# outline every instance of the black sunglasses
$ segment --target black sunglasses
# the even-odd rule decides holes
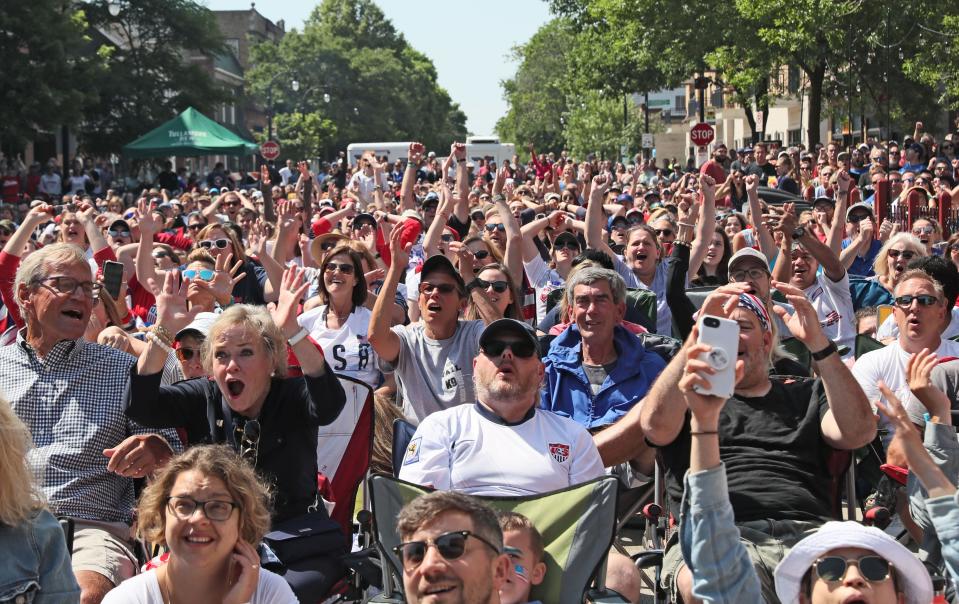
[[[507,348],[511,350],[514,356],[521,358],[531,358],[536,352],[536,347],[533,342],[524,340],[510,342],[504,341],[491,341],[480,347],[485,356],[494,357],[500,357]]]
[[[478,278],[477,277],[476,281],[479,286],[483,289],[489,289],[491,286],[496,293],[502,293],[506,292],[509,287],[508,282],[503,280],[488,281]]]
[[[326,273],[331,273],[338,269],[342,273],[346,275],[352,275],[355,269],[354,264],[329,262],[324,269]]]
[[[901,255],[904,260],[909,261],[917,254],[913,251],[909,250],[901,250],[891,249],[887,251],[888,256],[894,259],[898,259]]]
[[[921,294],[919,295],[903,295],[895,298],[894,300],[895,304],[901,308],[909,308],[914,300],[918,302],[920,306],[932,306],[938,304],[939,300],[936,296],[925,294]]]
[[[244,422],[242,428],[238,424],[235,430],[239,433],[240,439],[240,457],[255,465],[257,460],[258,448],[258,443],[261,433],[261,428],[258,420],[252,419]]]
[[[413,541],[401,543],[393,548],[394,552],[401,560],[405,570],[412,570],[419,566],[425,557],[428,549],[431,545],[435,546],[442,557],[447,560],[454,560],[461,557],[465,552],[467,538],[472,537],[482,542],[499,554],[500,550],[488,540],[470,531],[463,530],[445,533],[433,539],[424,541]]]
[[[505,231],[505,225],[501,223],[495,224],[486,224],[484,227],[486,231],[491,233],[497,230],[501,232]]]
[[[474,255],[475,259],[482,260],[486,258],[490,255],[489,251],[485,250],[479,250],[475,252],[474,251]]]
[[[656,236],[665,237],[672,236],[674,232],[672,229],[654,229],[654,232],[658,235]]]
[[[421,282],[419,285],[419,293],[427,295],[431,295],[434,290],[438,290],[441,294],[447,295],[457,290],[456,285],[445,283],[435,284],[427,282]]]
[[[554,241],[553,248],[555,251],[559,251],[565,249],[567,250],[578,251],[580,248],[579,244],[574,241],[568,240],[567,241],[555,242]]]
[[[442,235],[441,236],[441,241],[444,242],[448,243],[452,241],[453,241],[453,236],[450,234],[444,234]]]
[[[817,560],[814,567],[819,578],[829,582],[837,582],[842,580],[850,564],[855,564],[863,578],[871,582],[882,582],[889,578],[891,565],[886,559],[875,555],[868,555],[855,560],[850,560],[837,556],[829,556]]]

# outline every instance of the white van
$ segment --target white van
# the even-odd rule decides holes
[[[495,136],[472,136],[467,138],[466,143],[467,159],[475,164],[481,159],[485,159],[489,161],[495,161],[497,166],[501,166],[504,160],[511,160],[515,154],[515,145],[510,143],[505,144],[501,143],[499,138]]]
[[[377,158],[387,157],[391,166],[397,159],[401,159],[405,163],[408,158],[408,154],[410,142],[373,142],[371,143],[353,143],[347,146],[347,156],[350,166],[354,166],[358,165],[358,161],[366,151],[372,151]]]

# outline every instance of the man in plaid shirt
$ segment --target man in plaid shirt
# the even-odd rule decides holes
[[[17,271],[14,292],[26,324],[14,344],[0,348],[0,391],[8,398],[15,412],[30,430],[36,447],[29,457],[50,506],[56,515],[72,517],[75,521],[73,568],[82,591],[81,602],[99,602],[112,587],[136,573],[136,559],[131,550],[130,525],[135,499],[133,479],[147,476],[169,459],[180,444],[175,433],[153,434],[127,419],[123,411],[130,367],[136,360],[128,354],[82,339],[93,309],[98,302],[99,286],[91,278],[90,267],[81,249],[71,244],[53,244],[27,257]]]

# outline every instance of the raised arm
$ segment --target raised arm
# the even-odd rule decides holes
[[[409,253],[412,243],[402,246],[401,237],[403,229],[397,226],[390,232],[390,243],[391,261],[382,287],[371,314],[368,337],[370,343],[378,355],[387,363],[395,364],[398,358],[401,344],[399,336],[391,330],[392,322],[392,307],[398,284],[403,277],[409,262]]]
[[[267,222],[275,223],[277,219],[274,207],[274,201],[272,197],[272,185],[268,166],[264,164],[260,166],[260,177],[259,182],[264,204],[263,214],[264,218]]]
[[[153,239],[160,226],[160,222],[148,206],[147,200],[140,200],[138,210],[138,217],[140,232],[140,241],[137,249],[136,262],[136,271],[137,281],[152,294],[156,296],[159,292],[153,288],[161,287],[166,274],[171,272],[175,275],[176,271],[157,271],[152,255]]]
[[[456,178],[455,185],[456,195],[454,198],[453,214],[461,224],[466,224],[469,219],[469,208],[468,204],[469,188],[469,182],[466,152],[466,145],[463,143],[454,142],[451,147],[451,156],[455,158],[456,164]]]
[[[94,254],[100,252],[109,247],[103,233],[96,223],[96,209],[92,204],[84,203],[80,205],[77,214],[77,218],[83,227],[85,231],[88,241]]]
[[[522,236],[518,221],[513,215],[502,192],[505,181],[509,173],[508,169],[504,167],[498,171],[493,185],[492,198],[498,214],[502,217],[506,238],[506,244],[505,263],[509,271],[519,281],[518,286],[522,283],[523,268],[522,259],[523,253],[521,245]]]
[[[586,216],[586,227],[585,236],[587,247],[606,253],[611,259],[617,256],[607,243],[603,234],[603,230],[606,220],[602,204],[602,200],[610,184],[609,175],[601,174],[593,177]]]
[[[767,258],[772,259],[776,257],[776,249],[775,242],[771,234],[763,223],[763,217],[758,192],[759,181],[755,175],[749,175],[744,178],[746,186],[747,195],[753,227],[760,245],[760,250],[765,254]]]
[[[707,174],[703,174],[700,178],[702,196],[702,203],[696,223],[695,237],[692,242],[689,259],[688,275],[697,275],[710,244],[716,223],[715,218],[716,214],[715,197],[715,180]]]
[[[849,174],[844,170],[838,173],[836,177],[836,203],[831,227],[827,235],[826,245],[835,255],[839,256],[845,228],[845,222],[849,199],[850,188],[852,185],[852,180]]]
[[[829,410],[821,420],[821,431],[827,443],[835,449],[851,450],[864,446],[873,440],[876,434],[876,419],[865,393],[837,352],[833,351],[827,358],[816,362],[816,368],[824,387]],[[823,332],[815,309],[800,289],[783,282],[773,282],[773,286],[786,296],[788,302],[793,305],[795,312],[791,316],[782,306],[774,306],[773,310],[778,314],[794,336],[813,352],[824,351],[831,343]]]
[[[401,184],[401,190],[399,214],[406,210],[415,209],[414,189],[416,182],[416,172],[425,151],[425,149],[422,143],[414,142],[409,144],[408,154],[408,158],[403,180]]]
[[[426,255],[428,257],[441,253],[439,246],[441,240],[441,236],[444,230],[452,210],[452,202],[449,195],[448,188],[444,182],[441,187],[439,204],[429,227],[423,241],[423,248]]]
[[[309,288],[309,283],[304,281],[304,270],[291,265],[283,274],[283,279],[277,303],[269,305],[269,310],[274,323],[279,327],[287,341],[299,335],[303,328],[298,324],[296,310],[301,300]],[[326,374],[328,368],[322,351],[307,337],[298,337],[296,343],[289,342],[305,375],[312,377],[321,377]]]
[[[845,276],[846,271],[839,259],[838,255],[833,252],[827,245],[822,243],[811,231],[806,230],[804,234],[798,241],[818,262],[822,268],[825,274],[831,281],[836,282],[840,281]]]

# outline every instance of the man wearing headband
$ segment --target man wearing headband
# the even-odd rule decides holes
[[[880,530],[853,522],[831,521],[795,544],[774,570],[775,594],[783,604],[834,604],[853,602],[868,602],[872,604],[926,604],[932,600],[932,587],[928,572],[913,553]],[[693,439],[681,513],[681,548],[692,575],[694,596],[710,602],[760,602],[766,594],[734,521],[734,512],[727,489],[726,466],[720,456],[720,436],[707,428],[716,425],[726,402],[720,398],[699,395],[692,387],[704,378],[689,371],[680,383],[692,417],[700,433]]]
[[[719,289],[706,300],[700,315],[727,317],[739,323],[740,331],[737,355],[737,380],[734,395],[722,405],[717,402],[715,412],[704,422],[687,413],[687,398],[679,386],[702,385],[713,371],[703,359],[709,347],[697,343],[698,327],[651,388],[643,404],[635,407],[620,421],[594,437],[606,463],[617,463],[631,457],[638,434],[657,447],[673,509],[679,509],[684,475],[690,466],[690,447],[697,447],[702,438],[717,438],[721,444],[736,524],[750,545],[747,549],[761,581],[763,598],[776,602],[771,571],[789,548],[831,516],[832,493],[827,460],[829,449],[852,450],[873,440],[877,425],[868,400],[820,327],[814,309],[799,289],[784,283],[772,283],[796,309],[792,315],[780,306],[774,309],[793,334],[812,351],[820,380],[771,381],[768,374],[774,342],[766,306],[755,295],[745,295],[750,286],[734,282]],[[674,596],[681,592],[685,603],[693,603],[692,576],[675,541],[668,543],[663,566],[663,584]]]

